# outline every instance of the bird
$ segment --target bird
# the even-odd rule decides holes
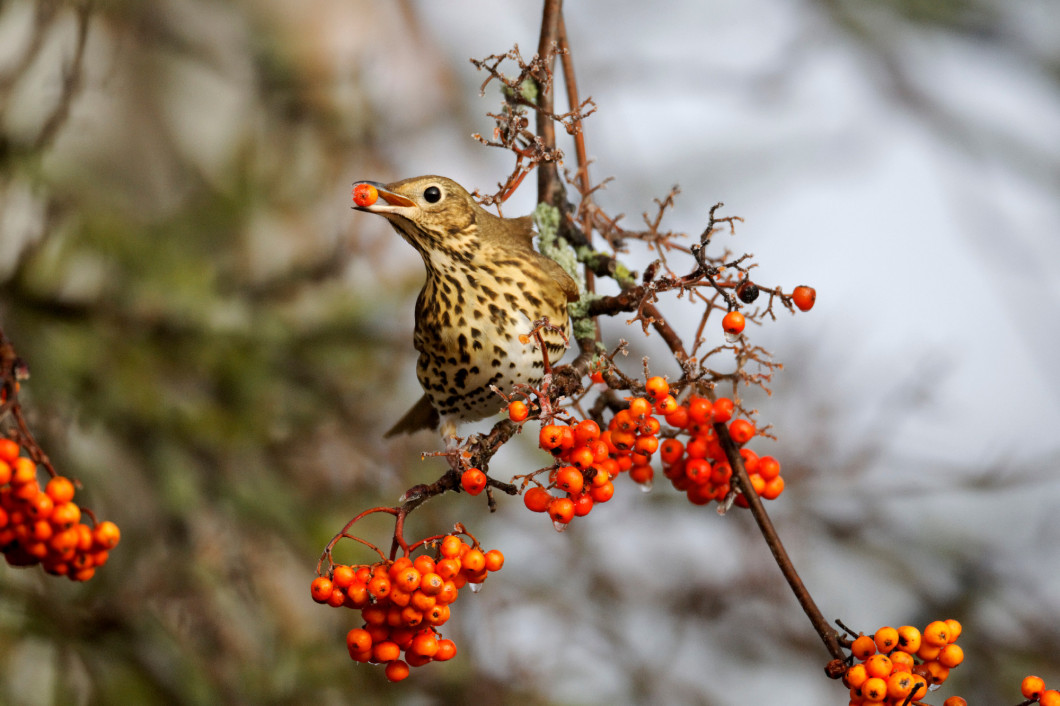
[[[383,436],[440,428],[443,439],[454,439],[458,425],[496,414],[506,403],[492,388],[509,393],[516,384],[539,385],[544,375],[544,358],[528,337],[535,321],[545,318],[565,334],[546,328],[540,333],[552,363],[562,358],[570,328],[567,304],[579,300],[579,285],[557,262],[533,249],[532,217],[504,218],[486,211],[462,186],[448,178],[429,174],[384,184],[372,181],[356,182],[353,191],[356,210],[381,215],[421,255],[427,275],[416,301],[413,343],[418,353],[416,373],[425,395]]]

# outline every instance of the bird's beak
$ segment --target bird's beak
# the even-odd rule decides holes
[[[368,185],[374,188],[377,193],[377,198],[371,203],[353,206],[355,210],[381,214],[398,213],[403,209],[417,206],[414,202],[399,194],[389,190],[384,184],[372,181],[360,181],[355,183],[354,188],[355,195],[360,185]]]

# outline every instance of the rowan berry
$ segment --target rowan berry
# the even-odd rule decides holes
[[[436,573],[436,562],[432,557],[424,554],[415,558],[412,565],[420,572],[421,577],[429,573]]]
[[[548,491],[543,488],[535,486],[525,491],[523,495],[524,505],[533,512],[544,512],[548,510],[553,497]]]
[[[893,664],[892,672],[911,672],[916,665],[914,657],[910,654],[899,649],[894,649],[889,654]]]
[[[724,317],[722,321],[722,325],[725,332],[730,335],[738,335],[744,330],[746,321],[744,315],[738,311],[729,311]]]
[[[851,649],[851,654],[860,661],[864,661],[876,653],[876,647],[872,638],[866,635],[861,635],[852,642]],[[872,674],[872,676],[881,676],[877,674]]]
[[[591,495],[588,491],[584,491],[579,494],[571,498],[574,504],[574,516],[579,517],[588,515],[591,511],[595,503]]]
[[[487,475],[478,468],[469,468],[462,473],[461,478],[461,485],[464,490],[472,496],[476,496],[481,493],[487,484]]]
[[[346,596],[345,592],[338,588],[333,586],[332,592],[327,599],[326,604],[332,607],[340,607],[346,603]]]
[[[629,412],[633,420],[638,420],[649,416],[652,412],[652,405],[647,399],[639,397],[635,397],[630,400]]]
[[[453,658],[456,654],[456,645],[451,639],[443,639],[439,640],[438,649],[434,656],[434,661],[447,661]]]
[[[763,499],[770,500],[774,500],[782,494],[785,486],[785,482],[783,477],[779,476],[765,482],[760,494]]]
[[[1028,699],[1034,699],[1039,697],[1045,690],[1045,684],[1043,679],[1037,676],[1029,675],[1022,680],[1021,687],[1021,692],[1024,697]]]
[[[595,453],[587,446],[580,446],[568,454],[566,458],[567,462],[578,469],[583,470],[587,469],[595,463]]]
[[[667,423],[676,428],[686,428],[689,422],[689,417],[688,408],[683,405],[678,405],[678,407],[671,413],[664,415]]]
[[[0,459],[6,463],[11,464],[19,457],[20,449],[19,445],[14,440],[6,438],[0,438]]]
[[[372,184],[364,183],[359,183],[354,186],[352,193],[354,203],[360,207],[367,207],[373,205],[376,201],[378,197],[378,190]]]
[[[57,476],[50,479],[47,484],[45,490],[47,494],[53,501],[57,505],[62,503],[71,501],[74,497],[75,491],[74,485],[67,477]]]
[[[940,647],[950,642],[950,637],[951,633],[949,625],[945,621],[938,620],[932,622],[927,625],[922,634],[922,639],[924,643],[931,645]]]
[[[870,677],[861,685],[860,690],[862,694],[868,701],[875,702],[881,702],[887,697],[887,683],[884,678],[876,677]]]
[[[658,414],[665,416],[675,413],[679,409],[679,405],[675,398],[671,395],[665,395],[656,401],[655,409]]]
[[[949,642],[955,642],[959,637],[962,632],[963,628],[962,624],[958,621],[954,619],[946,619],[945,622],[950,629],[950,633]]]
[[[877,630],[873,637],[876,646],[880,653],[889,654],[898,644],[898,632],[893,627],[885,626]]]
[[[514,422],[521,422],[528,418],[529,412],[529,406],[523,401],[519,400],[515,400],[510,402],[507,408],[508,410],[509,419]]]
[[[684,446],[682,442],[674,438],[670,438],[662,441],[660,445],[660,457],[663,462],[667,464],[672,464],[681,458],[684,453]]]
[[[850,688],[859,688],[869,677],[867,670],[864,664],[859,663],[849,667],[844,674],[843,679],[843,683]]]
[[[702,485],[708,482],[712,469],[711,464],[703,458],[689,458],[685,464],[685,476],[696,485]]]
[[[963,650],[958,644],[951,643],[944,646],[941,650],[937,658],[938,662],[943,666],[949,668],[956,667],[962,663],[964,658]]]
[[[311,593],[313,600],[319,603],[326,603],[333,590],[333,585],[331,580],[322,576],[317,576],[311,583]]]
[[[712,407],[712,415],[711,419],[713,423],[723,423],[727,422],[732,418],[734,407],[732,399],[722,397],[714,401]]]
[[[581,471],[572,466],[561,467],[556,473],[555,480],[555,486],[563,490],[572,495],[576,495],[580,493],[584,484],[584,478]]]
[[[959,696],[950,696],[943,702],[943,706],[968,706],[967,700]]]
[[[419,591],[428,596],[433,596],[441,592],[445,584],[445,579],[437,573],[432,572],[421,575],[418,587]]]
[[[1039,698],[1039,706],[1060,706],[1060,691],[1050,689],[1043,692]]]
[[[646,393],[651,397],[657,400],[666,396],[669,394],[669,386],[666,380],[660,376],[654,376],[647,379],[645,386]]]
[[[902,626],[897,629],[899,650],[912,654],[917,653],[920,648],[922,639],[920,631],[916,628],[912,626]]]
[[[614,484],[610,481],[607,482],[600,485],[594,485],[589,491],[592,498],[596,503],[604,503],[608,501],[613,497],[614,491]]]
[[[96,525],[93,531],[93,539],[96,544],[105,549],[112,549],[120,542],[120,531],[117,525],[111,521],[103,521]]]
[[[689,417],[693,422],[700,424],[707,424],[711,422],[712,417],[713,405],[709,399],[698,397],[690,397],[687,404]]]
[[[574,428],[575,443],[584,445],[599,439],[601,432],[599,425],[594,420],[581,420]]]
[[[542,426],[539,436],[539,443],[542,449],[550,451],[559,447],[563,440],[563,435],[566,427],[551,424]]]
[[[876,653],[866,657],[864,661],[867,671],[870,677],[878,677],[885,678],[891,674],[893,665],[889,657],[885,655]],[[861,636],[868,638],[865,644],[867,650],[870,645],[874,653],[875,651],[875,645],[871,638],[867,636]]]
[[[887,691],[886,696],[890,701],[900,704],[909,696],[917,682],[912,674],[908,672],[897,672],[886,677],[887,683]]]
[[[10,464],[3,460],[0,460],[0,486],[3,486],[9,483],[12,476],[12,471]]]
[[[731,437],[736,444],[741,445],[745,444],[751,440],[756,434],[756,429],[754,424],[748,420],[744,419],[736,419],[731,422],[729,426],[729,432]]]
[[[404,680],[409,676],[410,670],[409,665],[404,661],[395,658],[395,659],[387,662],[384,673],[387,679],[392,682],[396,682]]]
[[[450,616],[450,612],[449,603],[444,604],[437,604],[424,613],[424,619],[429,625],[437,627],[447,622]]]
[[[753,282],[748,279],[744,279],[736,288],[736,293],[739,299],[745,303],[752,303],[758,298],[760,291],[758,286]]]
[[[449,558],[455,558],[460,556],[461,550],[464,542],[458,537],[454,535],[447,535],[441,542],[439,550],[442,557]]]
[[[466,553],[462,559],[463,571],[466,573],[472,573],[480,571],[485,567],[485,555],[480,549],[474,548]],[[561,500],[569,500],[565,498],[558,498]]]
[[[36,466],[31,459],[24,457],[18,457],[10,464],[12,469],[12,477],[10,482],[13,486],[17,486],[36,482]]]
[[[816,297],[816,292],[814,288],[802,285],[797,287],[793,290],[792,297],[793,303],[802,311],[809,311],[814,305]]]
[[[484,556],[485,560],[485,567],[487,571],[492,572],[498,571],[502,568],[504,561],[504,554],[499,550],[493,549],[486,552]]]

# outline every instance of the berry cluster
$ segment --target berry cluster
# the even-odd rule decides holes
[[[1060,691],[1053,689],[1045,689],[1045,683],[1043,679],[1037,676],[1029,675],[1022,680],[1021,687],[1022,695],[1032,703],[1036,701],[1042,706],[1060,706]]]
[[[559,464],[549,475],[549,483],[528,489],[524,494],[524,503],[531,511],[548,513],[557,529],[562,530],[574,517],[588,515],[595,503],[606,502],[614,493],[613,479],[625,472],[645,489],[650,489],[654,477],[652,458],[658,451],[665,476],[695,504],[723,501],[731,492],[732,469],[714,432],[713,423],[729,423],[729,434],[740,447],[749,442],[757,433],[755,425],[747,419],[732,419],[735,404],[728,397],[713,401],[693,395],[684,403],[677,402],[664,378],[657,376],[648,379],[644,387],[648,396],[630,398],[628,407],[615,414],[603,432],[594,421],[584,420],[572,425],[546,424],[540,431],[539,446],[553,454]],[[740,452],[754,491],[765,499],[776,499],[785,489],[779,462],[771,456],[760,456],[744,447]],[[464,488],[474,493],[480,491],[485,480],[476,469],[470,469],[462,479]],[[527,404],[519,400],[509,403],[509,418],[519,423],[527,418]],[[674,437],[660,440],[660,417],[677,430]],[[734,501],[742,507],[748,507],[745,497],[737,496]]]
[[[121,537],[117,525],[109,521],[94,523],[94,528],[82,522],[82,508],[73,501],[75,486],[69,479],[61,476],[52,477],[42,489],[38,480],[36,464],[29,458],[20,455],[20,446],[11,439],[0,439],[0,549],[9,565],[30,566],[40,563],[48,573],[66,576],[75,581],[85,581],[92,578],[97,568],[105,564],[111,551]]]
[[[616,449],[610,441],[608,432],[601,433],[599,425],[591,420],[583,420],[572,426],[549,424],[543,426],[539,435],[539,445],[554,455],[560,465],[549,473],[549,487],[536,486],[527,490],[523,496],[525,506],[533,512],[547,512],[557,529],[562,531],[574,517],[587,515],[596,503],[606,503],[614,494],[613,480],[622,469]],[[560,495],[553,495],[549,489],[559,491]]]
[[[903,705],[920,698],[946,680],[951,669],[963,662],[963,650],[955,643],[961,632],[962,626],[958,621],[950,619],[930,622],[922,632],[913,626],[882,627],[871,636],[861,635],[851,643],[851,656],[858,661],[849,667],[843,677],[844,684],[850,688],[850,706],[869,706],[876,703]],[[951,697],[945,704],[953,706],[964,700],[959,697]]]
[[[482,551],[476,544],[470,545],[454,534],[441,538],[435,558],[426,554],[415,557],[404,556],[392,561],[381,561],[371,565],[333,565],[328,576],[318,576],[311,582],[311,593],[314,601],[336,607],[360,609],[363,625],[348,632],[346,641],[349,654],[354,661],[385,664],[385,676],[392,681],[400,681],[408,677],[410,669],[434,661],[447,661],[456,655],[456,644],[451,640],[442,638],[437,629],[450,618],[450,606],[457,598],[460,589],[468,585],[475,592],[489,573],[500,569],[505,561],[499,550]]]

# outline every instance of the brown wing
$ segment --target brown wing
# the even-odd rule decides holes
[[[383,435],[385,439],[403,433],[413,433],[422,429],[436,429],[441,421],[439,415],[425,394],[414,405],[392,428]]]

